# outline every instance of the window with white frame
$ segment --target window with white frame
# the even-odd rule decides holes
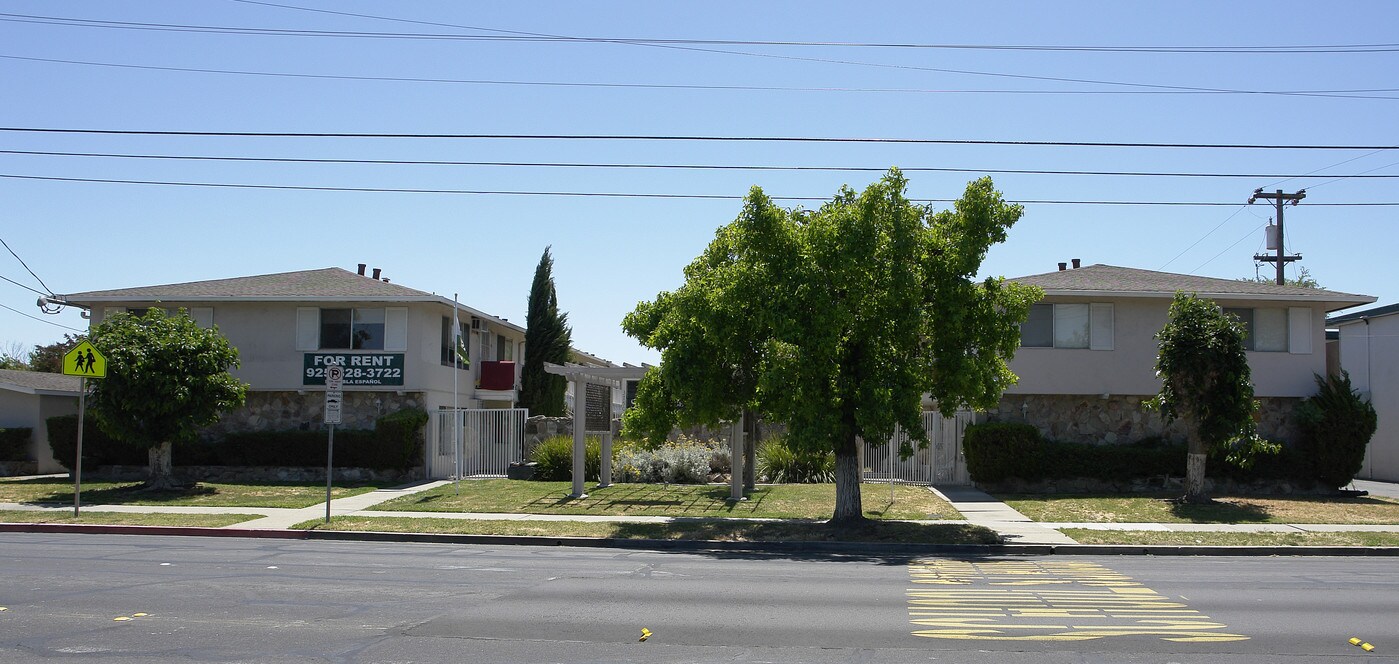
[[[297,309],[296,346],[298,350],[407,350],[407,309],[402,307],[377,307],[331,308],[301,307]]]
[[[1104,350],[1112,350],[1114,342],[1114,306],[1110,303],[1033,304],[1026,321],[1021,324],[1021,347],[1033,347]]]
[[[1224,308],[1223,311],[1238,318],[1244,325],[1246,330],[1245,349],[1258,352],[1287,352],[1292,349],[1289,339],[1289,309],[1280,307],[1261,307],[1259,308]]]

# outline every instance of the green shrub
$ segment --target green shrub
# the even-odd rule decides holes
[[[28,448],[32,435],[32,428],[2,428],[0,432],[0,462],[7,461],[24,461],[29,460],[29,452]]]
[[[572,477],[573,440],[571,436],[554,436],[539,443],[532,452],[530,460],[536,463],[535,471],[532,479],[542,481],[570,481]],[[585,438],[585,468],[584,477],[585,481],[596,481],[600,480],[601,456],[600,438],[590,436]]]
[[[1338,488],[1349,483],[1362,467],[1366,448],[1377,427],[1377,414],[1372,404],[1363,398],[1353,389],[1348,373],[1342,372],[1340,376],[1316,377],[1318,393],[1298,405],[1297,415],[1304,437],[1304,448],[1312,467],[1312,476],[1324,485]]]
[[[703,441],[682,437],[678,440],[667,442],[653,449],[634,444],[622,444],[617,448],[613,465],[613,480],[620,482],[699,484],[707,482],[712,468],[723,463],[719,458],[719,451],[723,450],[723,461],[728,460],[727,449],[714,442]]]
[[[815,451],[803,449],[794,449],[785,436],[774,436],[763,441],[756,453],[756,474],[773,483],[822,483],[833,482],[835,477],[835,461],[833,452],[829,450]]]
[[[1042,463],[1044,440],[1036,427],[1023,423],[989,422],[967,426],[963,441],[963,450],[969,474],[973,480],[983,482],[998,482],[1014,476],[1028,481],[1046,477]],[[1059,463],[1068,463],[1068,459],[1061,459]]]
[[[109,437],[96,425],[90,410],[84,420],[83,439],[84,466],[115,465],[143,465],[147,463],[147,450],[119,442]],[[48,441],[54,460],[71,469],[75,457],[79,416],[73,414],[47,418]],[[177,451],[174,458],[180,457]]]

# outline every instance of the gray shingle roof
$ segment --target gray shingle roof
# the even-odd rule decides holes
[[[27,393],[42,392],[71,392],[73,396],[77,396],[80,386],[80,378],[61,374],[29,371],[5,370],[0,370],[0,389],[9,389]]]
[[[1205,296],[1218,296],[1238,298],[1289,299],[1304,301],[1365,303],[1375,301],[1375,297],[1320,289],[1154,271],[1100,264],[1078,268],[1013,278],[1011,281],[1040,287],[1051,295],[1071,295],[1077,293],[1120,293],[1124,295],[1153,296],[1170,296],[1177,291],[1193,292]]]
[[[1334,317],[1328,318],[1327,325],[1333,325],[1370,318],[1399,314],[1399,303],[1397,303],[1368,309],[1357,311]]]
[[[90,300],[163,300],[221,298],[268,299],[291,298],[301,299],[318,298],[354,298],[375,299],[436,298],[432,294],[392,283],[383,282],[336,267],[329,268],[203,281],[84,292],[67,295],[65,299],[78,302]]]

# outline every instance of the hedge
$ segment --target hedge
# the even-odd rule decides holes
[[[1151,437],[1132,444],[1102,445],[1046,441],[1034,426],[1021,423],[990,422],[968,426],[962,443],[970,477],[977,482],[999,482],[1012,478],[1029,481],[1069,478],[1090,478],[1104,481],[1167,475],[1181,476],[1185,475],[1186,445]],[[1207,463],[1207,475],[1242,480],[1265,479],[1312,480],[1305,457],[1300,450],[1285,446],[1280,455],[1260,457],[1252,467],[1244,469],[1228,463],[1220,456],[1211,456]]]
[[[200,465],[313,467],[325,465],[326,459],[327,431],[290,431],[243,432],[231,433],[214,443],[201,442],[177,446],[171,460],[178,466]],[[407,469],[417,464],[422,454],[420,430],[428,421],[428,413],[417,409],[406,409],[377,419],[374,430],[356,429],[337,429],[335,433],[334,465],[338,467],[357,467],[377,469]],[[84,463],[95,465],[145,465],[146,450],[114,441],[94,426],[84,425]],[[73,458],[76,439],[76,415],[49,418],[49,443],[60,464]]]
[[[11,461],[29,461],[28,444],[32,435],[32,428],[0,428],[0,462]]]

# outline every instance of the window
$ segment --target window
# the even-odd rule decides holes
[[[453,351],[452,317],[443,316],[441,320],[441,364],[445,366],[455,366],[460,369],[466,368],[468,364]],[[469,336],[463,321],[459,321],[458,329],[462,348],[462,356],[469,357]]]
[[[1021,326],[1021,346],[1026,347],[1045,347],[1078,349],[1113,350],[1113,305],[1109,303],[1066,303],[1062,304],[1033,304],[1026,320]]]
[[[514,342],[503,335],[497,335],[497,361],[514,361]]]
[[[1238,318],[1244,325],[1246,330],[1245,349],[1260,352],[1286,352],[1290,349],[1289,338],[1288,309],[1280,308],[1224,308],[1223,311]]]
[[[319,319],[320,334],[319,349],[383,350],[385,346],[385,308],[355,308],[353,309],[321,309]]]

